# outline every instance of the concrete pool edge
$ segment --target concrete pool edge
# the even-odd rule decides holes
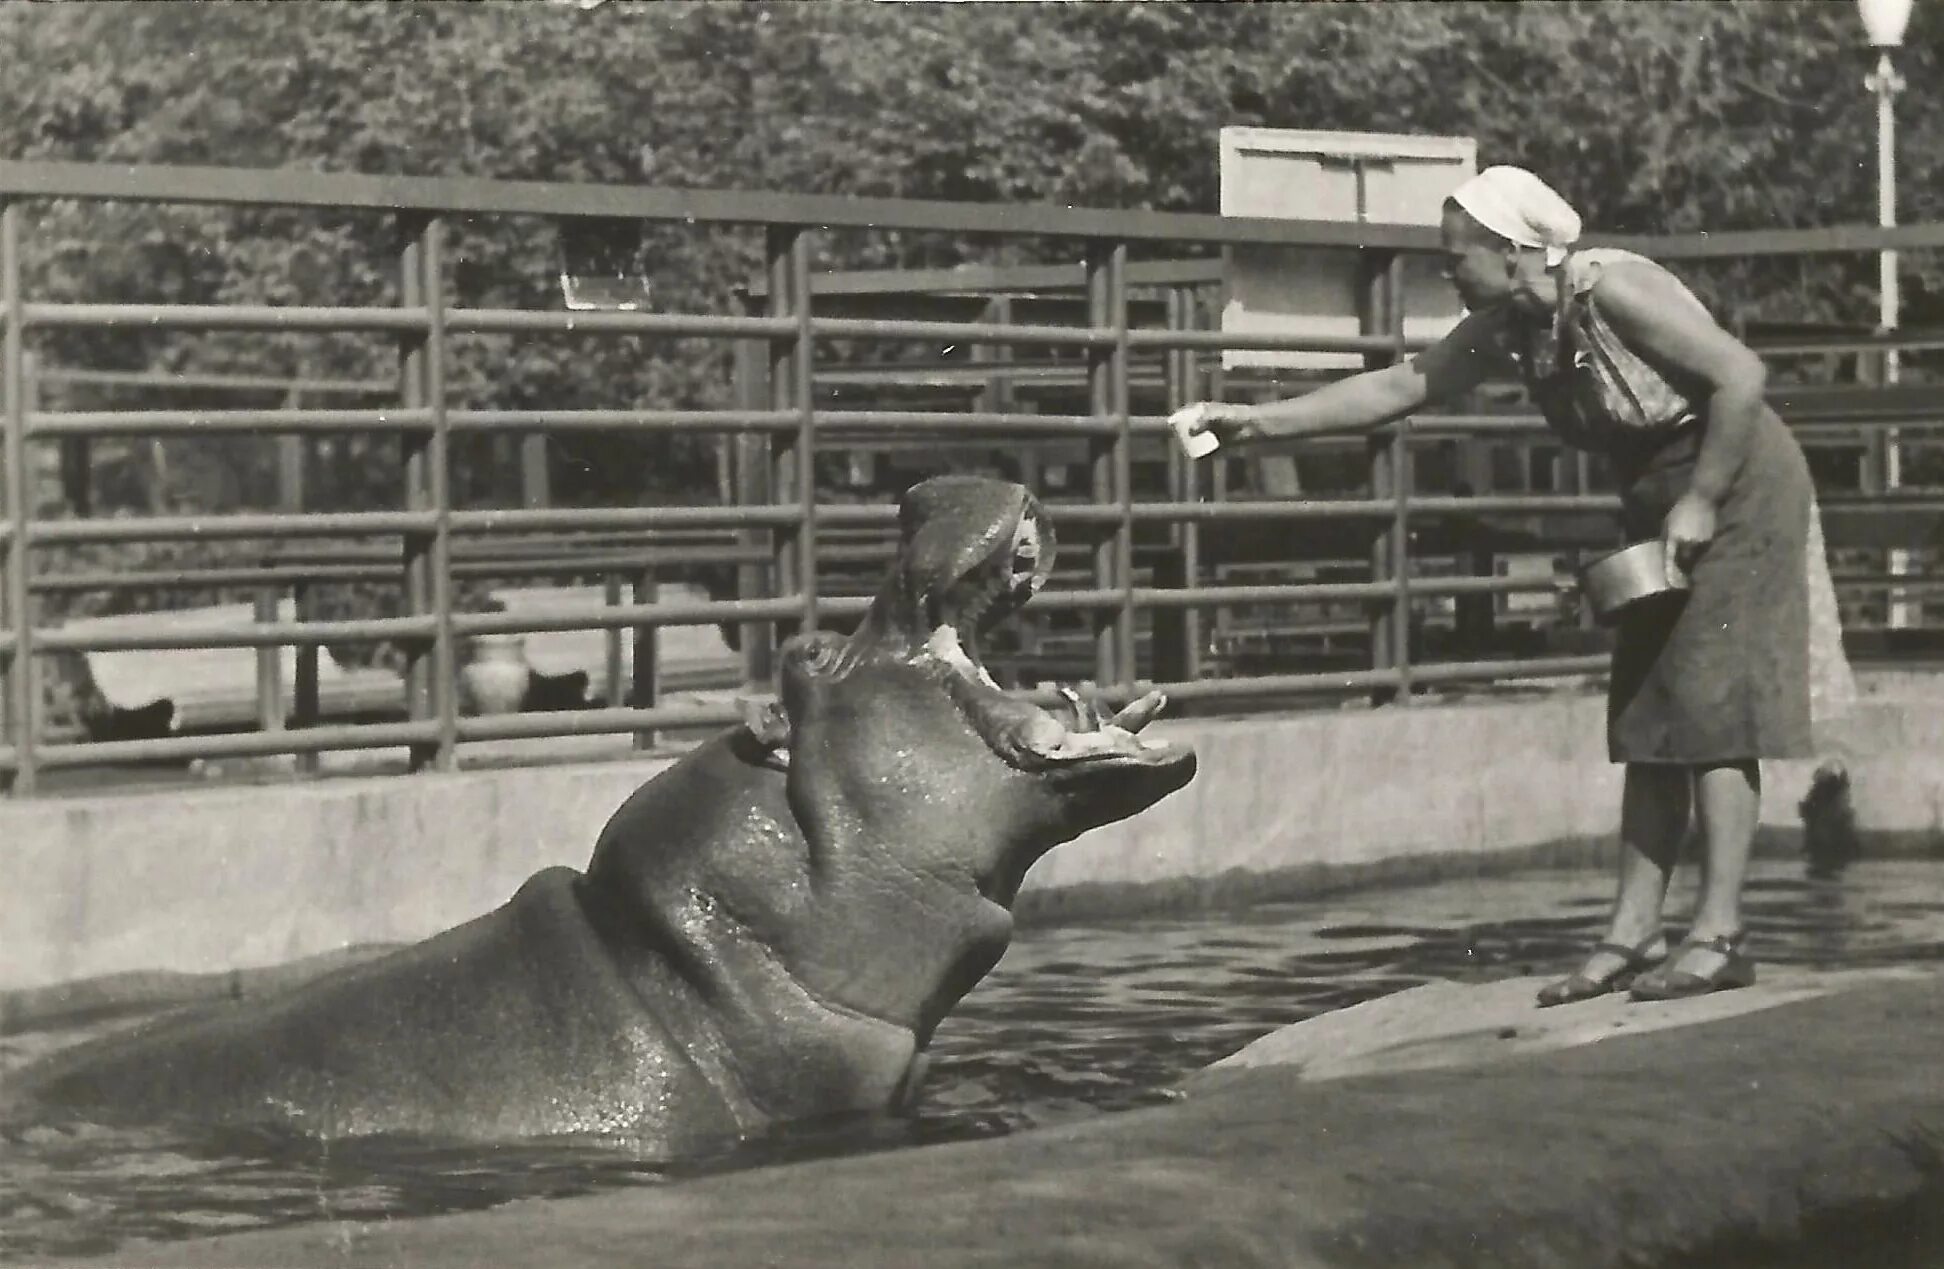
[[[1083,882],[1023,891],[1014,912],[1022,926],[1045,926],[1071,922],[1171,916],[1240,909],[1261,904],[1314,899],[1366,889],[1419,885],[1454,879],[1500,877],[1537,869],[1605,868],[1615,863],[1617,842],[1611,834],[1556,839],[1530,845],[1461,852],[1427,852],[1393,855],[1363,863],[1298,865],[1265,871],[1230,870],[1212,875],[1146,882]],[[1944,857],[1944,837],[1928,829],[1858,832],[1860,858],[1883,860]],[[1802,853],[1800,826],[1765,825],[1758,831],[1754,853],[1761,859],[1794,858]]]
[[[1803,1266],[1826,1263],[1917,1264],[1944,1244],[1944,1088],[1931,1072],[1944,1035],[1944,994],[1934,973],[1917,980],[1864,984],[1723,1018],[1453,1069],[1372,1074],[1313,1084],[1287,1064],[1242,1071],[1171,1104],[991,1140],[763,1169],[660,1188],[514,1203],[487,1212],[376,1224],[341,1223],[122,1250],[154,1265],[458,1266],[481,1263],[592,1266],[635,1261],[649,1244],[659,1267],[773,1265],[785,1247],[790,1265],[1350,1265]]]
[[[0,989],[20,989],[128,971],[216,972],[280,964],[354,945],[416,941],[500,905],[539,867],[584,864],[599,826],[630,791],[669,761],[656,759],[0,804]],[[1599,857],[1616,817],[1620,771],[1605,756],[1600,697],[1560,695],[1542,698],[1155,724],[1200,748],[1203,771],[1192,785],[1143,814],[1055,850],[1029,872],[1019,903],[1022,919],[1038,922],[1225,905],[1549,862],[1580,864]],[[1852,770],[1860,828],[1872,843],[1901,854],[1930,852],[1944,840],[1944,710],[1935,691],[1868,696],[1831,741]],[[1769,850],[1787,850],[1813,762],[1773,763],[1762,810]]]

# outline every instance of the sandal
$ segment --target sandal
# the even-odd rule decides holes
[[[1740,949],[1748,934],[1744,928],[1730,934],[1704,938],[1688,937],[1660,969],[1637,978],[1630,991],[1632,999],[1642,1001],[1667,1001],[1749,986],[1756,981],[1755,963]],[[1709,950],[1723,956],[1723,963],[1710,974],[1697,974],[1679,969],[1677,964],[1688,951]]]
[[[1595,977],[1580,970],[1541,989],[1538,995],[1538,1005],[1543,1008],[1586,1000],[1628,988],[1641,973],[1661,962],[1666,955],[1664,935],[1658,932],[1633,947],[1603,941],[1596,943],[1588,954],[1587,963],[1600,954],[1608,954],[1621,959],[1621,965],[1606,975]],[[1648,951],[1657,945],[1662,949],[1658,955]]]

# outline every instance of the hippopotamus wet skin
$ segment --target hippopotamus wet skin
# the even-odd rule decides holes
[[[1193,752],[1137,735],[1162,704],[1153,694],[1112,716],[1074,697],[1053,712],[999,691],[979,662],[978,637],[1029,599],[1050,572],[1054,540],[1041,508],[1019,485],[948,476],[915,486],[901,503],[901,552],[855,635],[812,634],[789,642],[780,660],[778,705],[699,747],[636,791],[604,827],[585,873],[558,867],[535,874],[504,907],[412,947],[271,996],[201,1009],[58,1055],[10,1080],[7,1119],[59,1110],[106,1122],[166,1120],[275,1124],[321,1136],[395,1132],[493,1139],[582,1132],[625,1134],[671,1155],[702,1149],[785,1120],[894,1106],[909,1094],[934,1027],[1001,957],[1012,931],[1010,906],[1028,866],[1051,847],[1152,804],[1193,777]]]

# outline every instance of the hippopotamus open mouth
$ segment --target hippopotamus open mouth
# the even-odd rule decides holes
[[[862,626],[824,671],[844,674],[865,658],[891,658],[930,663],[950,671],[950,694],[994,753],[1018,770],[1044,773],[1057,766],[1100,764],[1166,765],[1187,759],[1186,751],[1139,735],[1166,703],[1162,694],[1153,691],[1112,715],[1070,689],[1059,689],[1062,702],[1055,713],[1004,691],[986,670],[982,650],[990,633],[1020,611],[1051,577],[1056,550],[1055,534],[1040,502],[1021,486],[984,478],[946,476],[926,481],[910,490],[902,505],[903,552]]]

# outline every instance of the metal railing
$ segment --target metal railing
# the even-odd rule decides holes
[[[105,763],[409,746],[415,767],[453,770],[462,743],[491,739],[621,732],[733,721],[734,706],[614,705],[562,713],[465,716],[456,686],[461,641],[487,633],[731,623],[751,637],[858,615],[867,598],[827,592],[830,535],[848,530],[890,531],[891,506],[820,503],[812,474],[819,447],[875,437],[1084,441],[1089,451],[1087,501],[1053,508],[1058,526],[1088,545],[1086,583],[1042,595],[1036,611],[1081,614],[1093,624],[1093,677],[1113,699],[1159,685],[1179,700],[1225,700],[1314,692],[1410,693],[1423,685],[1601,672],[1604,655],[1421,663],[1411,652],[1412,603],[1426,598],[1545,590],[1550,583],[1508,577],[1414,577],[1410,531],[1426,517],[1607,513],[1616,500],[1594,492],[1437,498],[1413,493],[1412,443],[1426,436],[1536,432],[1532,419],[1445,415],[1389,427],[1368,446],[1369,497],[1230,500],[1172,454],[1169,497],[1136,497],[1135,446],[1165,447],[1165,413],[1134,412],[1135,366],[1158,364],[1168,406],[1223,392],[1220,369],[1200,354],[1237,348],[1359,353],[1372,365],[1403,356],[1402,257],[1437,246],[1426,227],[1029,207],[227,170],[0,162],[0,422],[4,422],[4,602],[0,654],[7,676],[0,759],[16,794],[33,793],[40,772]],[[22,259],[31,206],[48,199],[297,207],[389,217],[400,302],[376,307],[42,302],[27,294]],[[240,734],[45,744],[37,669],[42,654],[123,648],[300,647],[354,640],[388,640],[407,650],[404,721],[325,726],[301,707],[296,726]],[[79,634],[37,624],[34,597],[88,585],[152,584],[162,579],[35,576],[34,552],[58,544],[238,539],[278,542],[342,536],[397,538],[397,553],[381,566],[403,590],[399,617],[257,622],[246,630]],[[41,519],[35,515],[28,446],[70,437],[356,432],[397,437],[404,480],[403,504],[393,510]],[[445,228],[452,217],[614,218],[763,228],[766,284],[760,313],[578,312],[466,308],[451,302]],[[28,401],[29,340],[39,332],[126,327],[189,331],[366,332],[396,343],[397,400],[352,408],[48,410]],[[822,316],[816,311],[811,242],[820,228],[868,228],[1050,237],[1079,243],[1084,326]],[[734,433],[754,458],[731,505],[456,509],[451,445],[461,435],[562,429]],[[484,409],[455,406],[447,385],[452,342],[459,335],[536,333],[723,338],[749,348],[744,396],[734,409]],[[517,535],[706,533],[735,536],[714,558],[746,566],[739,598],[677,605],[638,601],[552,617],[455,611],[455,581],[471,568],[519,572],[517,560],[464,559],[459,543]],[[1360,335],[1298,340],[1194,328],[1180,284],[1170,291],[1167,328],[1137,328],[1129,322],[1130,286],[1163,280],[1129,258],[1132,244],[1187,242],[1354,248],[1366,259]],[[960,411],[820,409],[815,391],[818,342],[840,338],[1067,349],[1082,357],[1087,412],[1055,416],[1001,408]],[[1155,682],[1137,664],[1136,626],[1144,616],[1236,605],[1327,601],[1368,605],[1370,666],[1358,670],[1207,678],[1198,673],[1196,621],[1184,622],[1177,677]],[[1236,586],[1205,585],[1199,530],[1236,522],[1359,522],[1372,532],[1368,581]],[[1669,258],[1944,247],[1944,224],[1895,229],[1726,234],[1630,244]],[[1938,524],[1944,498],[1830,500],[1831,524],[1872,523],[1877,536],[1914,546]],[[1909,427],[1944,417],[1944,396],[1932,388],[1837,399],[1823,425]],[[1182,562],[1178,585],[1138,585],[1137,530],[1169,524]],[[182,584],[310,585],[334,575],[318,564],[209,571]],[[1934,331],[1867,345],[1933,347]],[[766,669],[759,637],[749,663],[756,678]]]

